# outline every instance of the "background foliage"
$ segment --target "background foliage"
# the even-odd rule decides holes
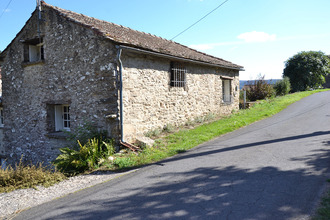
[[[325,78],[330,72],[330,60],[323,52],[319,51],[302,51],[290,58],[285,62],[285,68],[283,74],[284,77],[289,77],[292,89],[292,92],[303,91],[310,89],[316,89],[321,87],[325,82]]]
[[[286,95],[290,92],[291,88],[291,86],[290,79],[287,77],[285,77],[281,80],[276,82],[274,86],[274,91],[275,89],[276,96],[281,96]]]
[[[263,99],[272,97],[274,94],[274,90],[272,85],[268,84],[266,80],[263,78],[266,76],[259,76],[258,79],[257,79],[253,81],[249,81],[245,87],[246,89],[246,96],[249,101],[254,101],[261,100]]]

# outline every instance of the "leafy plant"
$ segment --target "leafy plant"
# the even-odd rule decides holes
[[[316,89],[321,87],[325,82],[325,78],[330,72],[330,60],[323,52],[319,51],[302,51],[290,58],[285,62],[285,68],[283,74],[283,76],[289,77],[293,92],[304,91],[310,89]]]
[[[272,97],[274,94],[274,90],[272,85],[268,84],[266,80],[263,78],[266,76],[259,76],[258,79],[248,83],[246,86],[247,87],[246,92],[247,99],[251,101],[263,100],[263,99]]]
[[[160,129],[155,129],[151,130],[147,132],[144,134],[146,137],[151,137],[149,138],[154,137],[158,137],[162,132],[162,130]]]
[[[163,132],[170,133],[174,132],[175,128],[175,126],[170,124],[166,124],[163,128]]]
[[[70,143],[70,147],[72,148],[78,149],[79,147],[77,140],[83,145],[85,144],[91,139],[95,138],[95,137],[103,139],[106,139],[107,136],[106,131],[99,131],[96,126],[94,126],[92,122],[86,121],[84,121],[81,125],[69,132],[67,132],[68,136],[68,140]]]
[[[285,77],[281,80],[276,82],[274,86],[274,89],[277,96],[281,96],[285,95],[289,93],[291,89],[291,85],[290,80],[288,77]]]
[[[104,161],[108,160],[108,158],[115,153],[115,149],[113,140],[109,140],[103,141],[101,137],[99,138],[94,137],[93,139],[89,139],[87,143],[83,144],[78,140],[77,140],[79,148],[78,150],[67,148],[69,147],[61,148],[60,151],[61,153],[56,159],[53,163],[57,169],[63,172],[68,175],[73,175],[84,172],[90,170],[96,169],[100,167]]]

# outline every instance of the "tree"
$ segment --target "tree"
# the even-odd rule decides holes
[[[282,96],[286,95],[290,92],[291,88],[290,79],[288,77],[284,77],[283,79],[276,82],[274,86],[274,89],[277,96]]]
[[[246,86],[246,93],[247,99],[251,101],[255,101],[264,99],[272,97],[274,95],[274,91],[273,86],[268,84],[266,80],[264,78],[266,77],[259,74],[256,80],[255,80],[251,82],[249,81]]]
[[[300,91],[304,91],[308,89],[315,89],[321,87],[325,82],[325,78],[330,72],[330,60],[323,52],[319,51],[302,51],[290,58],[285,62],[285,68],[283,73],[283,77],[289,77],[291,85],[292,92]]]

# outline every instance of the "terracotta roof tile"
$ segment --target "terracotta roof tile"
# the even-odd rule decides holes
[[[49,8],[57,12],[62,16],[74,22],[92,29],[98,33],[111,40],[117,43],[126,45],[163,54],[179,57],[187,59],[194,60],[236,69],[243,69],[243,67],[239,65],[234,64],[228,61],[203,53],[180,44],[154,35],[138,31],[119,25],[109,22],[101,20],[67,10],[56,7],[48,4],[42,1],[42,6]]]

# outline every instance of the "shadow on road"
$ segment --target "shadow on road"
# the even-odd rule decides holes
[[[266,167],[256,170],[243,169],[231,166],[226,168],[210,167],[197,168],[189,172],[169,172],[161,176],[149,177],[150,181],[156,178],[160,179],[155,183],[131,187],[129,191],[119,191],[115,196],[110,194],[104,199],[105,190],[101,187],[94,189],[94,197],[90,198],[88,192],[75,196],[57,206],[55,210],[63,210],[60,215],[45,210],[44,215],[52,219],[277,219],[302,218],[311,212],[311,203],[317,201],[318,195],[314,192],[319,192],[319,186],[325,182],[326,178],[323,174],[312,174],[303,168],[292,171],[283,170],[273,167]],[[325,132],[318,132],[273,140],[253,143],[205,152],[179,156],[165,161],[171,161],[191,157],[201,156],[249,147],[322,135],[328,135],[330,131]],[[330,149],[314,151],[309,157],[291,159],[302,161],[317,170],[328,170],[330,158]],[[106,183],[114,188],[122,182],[120,181]],[[72,210],[65,210],[69,204]],[[322,142],[326,147],[329,143]],[[185,179],[181,180],[183,175]]]
[[[270,140],[257,142],[250,143],[239,145],[229,147],[225,147],[214,150],[210,150],[203,152],[191,153],[179,155],[176,156],[162,161],[160,162],[162,163],[179,160],[204,156],[217,153],[221,153],[223,152],[237,150],[245,148],[253,147],[261,145],[265,145],[270,144],[281,142],[290,141],[307,138],[318,136],[329,135],[330,131],[317,131],[319,132],[314,132],[309,134],[299,135],[288,137]],[[329,145],[330,141],[326,143],[328,143]]]

